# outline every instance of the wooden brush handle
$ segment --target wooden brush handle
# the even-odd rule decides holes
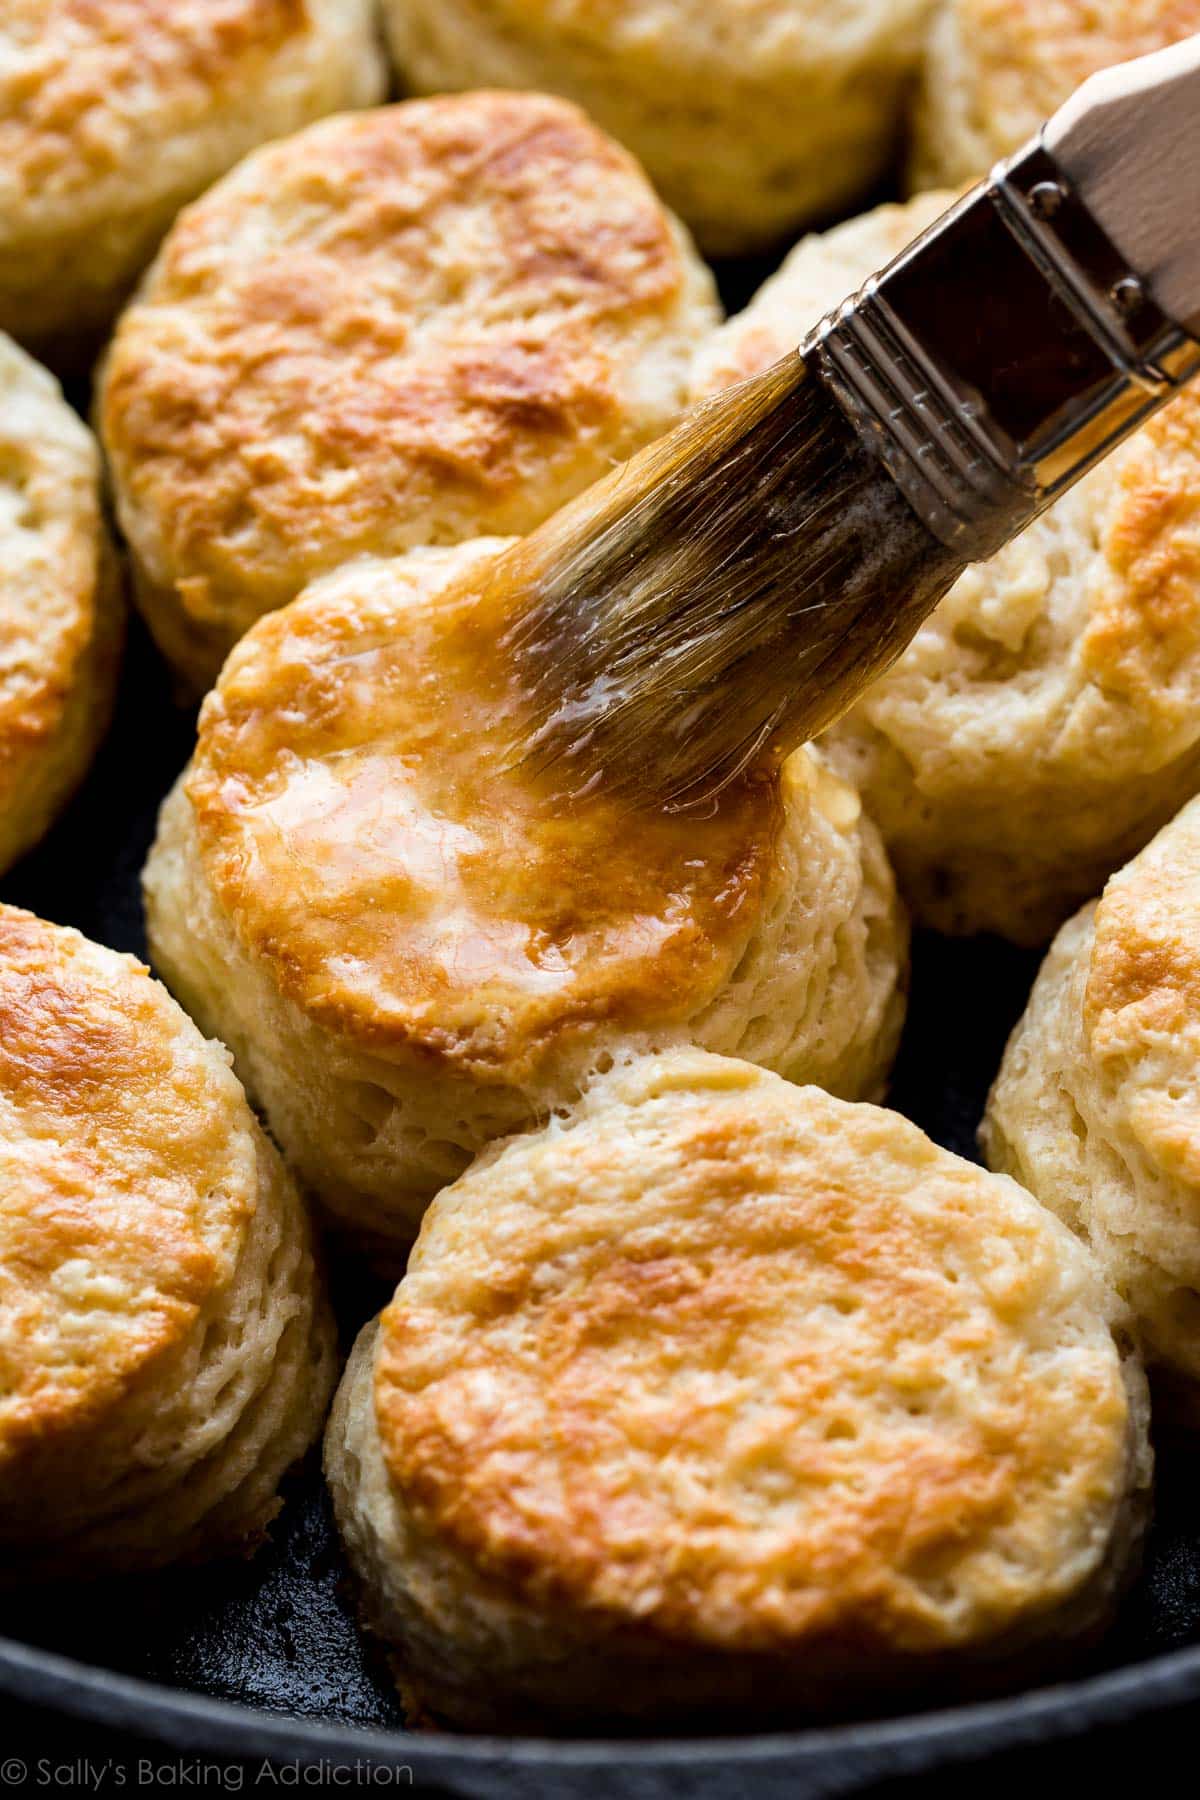
[[[1200,336],[1200,35],[1160,51],[1091,77],[1044,127],[1043,143],[1124,258],[1149,288],[1160,308],[1195,336]]]

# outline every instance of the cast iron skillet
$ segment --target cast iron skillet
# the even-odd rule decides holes
[[[594,1794],[600,1768],[636,1783],[638,1796],[728,1795],[737,1771],[757,1799],[847,1793],[886,1772],[916,1773],[1020,1743],[1067,1735],[1200,1698],[1200,1528],[1195,1519],[1193,1452],[1184,1444],[1159,1443],[1159,1507],[1144,1574],[1099,1657],[1063,1669],[1064,1684],[969,1708],[831,1729],[738,1739],[580,1744],[472,1739],[404,1733],[402,1716],[377,1655],[356,1629],[352,1599],[318,1471],[312,1464],[294,1477],[270,1545],[252,1561],[8,1599],[0,1616],[0,1694],[115,1729],[136,1729],[179,1751],[213,1756],[367,1758],[407,1767],[446,1794],[487,1797]],[[159,801],[191,749],[194,719],[172,708],[165,671],[137,627],[133,628],[115,727],[82,794],[43,848],[0,883],[0,895],[124,950],[144,952],[137,882]],[[916,941],[912,1007],[891,1098],[937,1139],[969,1156],[987,1087],[1040,959],[997,942],[957,943],[922,934]],[[386,1296],[354,1271],[334,1269],[335,1298],[347,1338]]]
[[[408,1733],[385,1670],[356,1627],[351,1594],[315,1460],[294,1476],[271,1543],[252,1561],[7,1599],[0,1614],[0,1696],[31,1706],[110,1729],[136,1731],[180,1752],[220,1757],[367,1758],[411,1768],[418,1784],[471,1797],[596,1794],[599,1771],[641,1796],[723,1796],[744,1785],[758,1799],[849,1793],[885,1775],[916,1774],[1025,1743],[1044,1744],[1200,1699],[1200,1527],[1195,1520],[1195,1451],[1159,1440],[1159,1503],[1143,1576],[1099,1655],[1063,1668],[1061,1685],[957,1710],[782,1735],[606,1744],[484,1739]],[[136,624],[131,632],[114,728],[83,791],[47,842],[0,882],[0,899],[77,928],[104,944],[145,955],[138,882],[161,800],[191,751],[195,716],[173,706],[167,672]],[[893,1104],[949,1148],[973,1157],[975,1129],[1008,1032],[1021,1011],[1040,957],[993,941],[957,943],[922,934],[914,946],[913,1003],[890,1097]],[[335,1298],[346,1342],[387,1295],[354,1270],[332,1270]],[[732,311],[766,272],[759,267],[723,284]]]

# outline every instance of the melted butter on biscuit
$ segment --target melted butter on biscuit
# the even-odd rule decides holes
[[[650,1031],[686,1020],[726,983],[755,927],[781,818],[775,784],[748,784],[728,792],[710,819],[637,812],[597,795],[561,806],[511,759],[511,725],[520,697],[496,647],[503,622],[519,599],[490,576],[498,542],[346,570],[259,625],[235,652],[202,715],[199,747],[188,783],[207,875],[245,944],[270,962],[285,993],[330,1028],[385,1051],[402,1047],[512,1080],[527,1076],[563,1035],[611,1021]]]

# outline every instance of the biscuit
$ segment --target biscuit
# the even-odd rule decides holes
[[[912,121],[912,179],[915,187],[954,185],[986,174],[995,161],[1019,149],[1089,76],[1109,66],[1149,53],[1200,31],[1200,0],[1023,0],[941,0],[930,24]]]
[[[1102,896],[1062,928],[1042,966],[1025,1013],[1010,1041],[986,1111],[983,1139],[990,1164],[1010,1172],[1089,1243],[1137,1317],[1148,1355],[1195,1416],[1200,1375],[1200,801],[1192,801],[1136,858],[1109,881]]]
[[[0,1553],[8,1579],[145,1568],[252,1546],[277,1510],[278,1480],[318,1434],[334,1375],[331,1327],[316,1284],[307,1226],[294,1185],[255,1122],[222,1048],[206,1041],[143,966],[19,910],[0,906]]]
[[[1125,1342],[1124,1310],[1081,1244],[1018,1186],[941,1150],[900,1116],[791,1085],[744,1063],[689,1050],[638,1060],[598,1081],[566,1119],[493,1150],[433,1203],[394,1301],[362,1335],[336,1401],[326,1440],[326,1474],[369,1624],[397,1653],[402,1691],[452,1723],[499,1728],[683,1719],[711,1724],[859,1706],[898,1690],[952,1691],[957,1666],[987,1663],[991,1680],[1034,1647],[1092,1635],[1105,1620],[1135,1556],[1150,1473],[1144,1376]]]
[[[563,102],[535,95],[475,94],[398,106],[327,122],[253,156],[182,217],[118,330],[103,372],[99,410],[121,524],[131,549],[140,601],[160,645],[194,686],[208,685],[234,641],[262,614],[291,600],[309,580],[354,557],[526,531],[670,423],[686,402],[693,348],[718,319],[713,281],[630,157]]]
[[[791,761],[782,782],[730,787],[707,819],[641,812],[597,794],[564,810],[524,766],[513,767],[509,723],[520,683],[497,647],[506,614],[522,597],[504,592],[500,545],[484,543],[347,567],[253,629],[232,655],[202,711],[195,759],[165,808],[145,879],[152,959],[203,1029],[221,1035],[288,1157],[337,1223],[381,1256],[412,1239],[426,1203],[491,1140],[530,1125],[573,1097],[589,1072],[633,1046],[693,1040],[853,1095],[878,1091],[896,1047],[908,940],[885,855],[856,795],[806,751]],[[501,620],[486,617],[484,598],[501,592]]]
[[[0,24],[0,326],[26,342],[72,361],[102,333],[178,210],[255,145],[339,108],[369,104],[382,95],[383,75],[370,0],[11,0]]]
[[[99,453],[90,433],[66,403],[52,377],[7,339],[0,336],[0,873],[41,838],[86,771],[110,717],[123,629],[115,563],[101,514]]]
[[[844,206],[882,173],[897,139],[905,88],[916,67],[928,0],[852,0],[836,9],[777,0],[659,0],[653,7],[624,0],[598,7],[588,0],[384,0],[384,16],[400,79],[419,93],[478,86],[544,89],[573,99],[640,158],[667,203],[685,219],[706,249],[723,255],[769,246],[808,219]]]
[[[946,932],[994,931],[1021,943],[1039,944],[1200,787],[1200,395],[1189,391],[1168,407],[994,558],[965,572],[895,664],[823,740],[837,770],[856,785],[885,838],[901,887],[919,921]],[[753,372],[799,342],[818,318],[930,223],[951,196],[923,195],[903,209],[885,208],[801,245],[757,300],[710,341],[698,368],[699,393]]]

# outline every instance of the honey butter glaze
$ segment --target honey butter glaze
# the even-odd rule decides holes
[[[268,963],[282,992],[324,1027],[363,1045],[510,1083],[534,1078],[567,1039],[606,1024],[651,1029],[691,1019],[727,983],[758,922],[783,816],[778,781],[746,781],[726,791],[709,816],[685,818],[594,795],[562,804],[511,752],[522,696],[500,639],[521,595],[503,580],[502,541],[464,551],[431,551],[350,571],[354,604],[347,604],[347,570],[261,623],[234,653],[201,716],[198,750],[187,784],[205,875],[244,949]]]

